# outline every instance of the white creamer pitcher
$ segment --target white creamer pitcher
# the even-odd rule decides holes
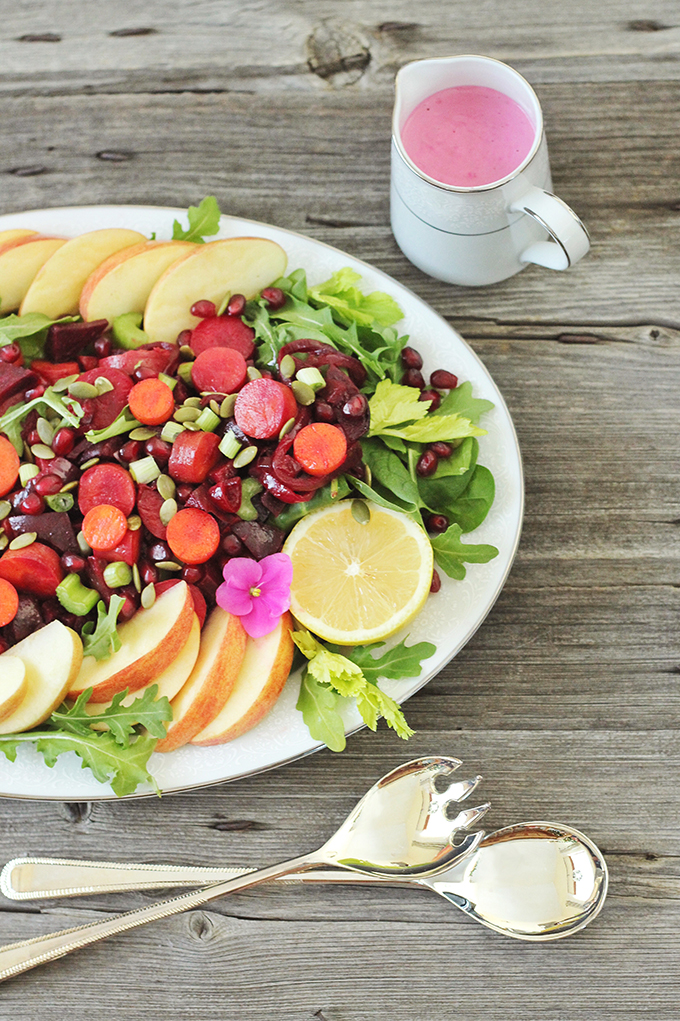
[[[409,260],[429,275],[453,284],[478,286],[495,283],[516,274],[530,263],[561,271],[579,261],[589,250],[589,234],[573,210],[551,192],[551,176],[541,107],[533,89],[518,72],[496,59],[471,54],[420,60],[405,65],[396,75],[391,160],[391,224],[396,241]],[[517,168],[503,179],[482,186],[462,187],[441,183],[420,170],[405,152],[400,135],[409,114],[426,98],[443,89],[471,85],[495,89],[521,105],[534,127],[533,147]]]

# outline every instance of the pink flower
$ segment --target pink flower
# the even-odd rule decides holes
[[[290,607],[290,588],[292,580],[292,561],[288,555],[281,553],[265,557],[260,562],[247,558],[233,558],[226,563],[223,571],[224,583],[219,586],[216,593],[217,604],[223,609],[239,617],[247,634],[255,638],[263,637],[274,630],[281,616]]]

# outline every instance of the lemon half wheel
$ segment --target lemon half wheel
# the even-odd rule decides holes
[[[357,645],[381,640],[401,628],[419,612],[429,593],[433,569],[432,547],[424,530],[406,515],[366,502],[370,515],[365,523],[358,521],[352,512],[352,500],[345,501],[309,514],[294,526],[283,547],[293,562],[293,579],[291,591],[291,611],[299,622],[321,638],[342,645]]]

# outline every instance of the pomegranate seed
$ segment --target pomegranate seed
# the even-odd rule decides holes
[[[141,441],[136,441],[128,440],[120,449],[119,454],[121,459],[126,462],[129,463],[139,458],[142,450],[142,445]]]
[[[31,446],[42,443],[39,433],[34,428],[27,433],[26,438],[26,442]]]
[[[449,520],[444,514],[430,514],[426,520],[426,527],[428,532],[439,534],[446,532],[449,526]]]
[[[171,444],[166,442],[155,436],[146,441],[144,447],[146,454],[155,458],[156,460],[164,463],[168,461],[172,450]]]
[[[217,312],[215,304],[211,301],[206,299],[202,299],[194,303],[191,307],[190,311],[193,316],[203,319],[211,318],[215,317]]]
[[[243,549],[243,545],[239,538],[232,534],[228,534],[221,540],[221,548],[229,557],[238,556]]]
[[[430,384],[439,389],[455,389],[458,384],[458,378],[453,374],[447,370],[439,369],[432,372],[430,376]]]
[[[368,406],[366,397],[361,393],[355,395],[346,402],[343,407],[342,410],[344,414],[350,417],[359,417],[364,414]]]
[[[246,299],[244,295],[240,294],[233,294],[229,300],[226,310],[227,315],[232,316],[241,316],[246,306]]]
[[[286,295],[280,288],[274,287],[267,287],[261,291],[261,297],[265,299],[272,310],[278,310],[286,303]]]
[[[21,489],[9,495],[9,499],[13,510],[19,511],[23,501],[29,492],[27,489]],[[1,523],[5,525],[9,523],[7,518]]]
[[[177,338],[176,342],[179,347],[186,346],[190,346],[191,339],[192,335],[192,330],[187,329],[180,332]]]
[[[181,573],[181,579],[190,584],[198,584],[203,579],[204,571],[201,566],[195,565],[197,566],[185,566]]]
[[[423,365],[423,361],[419,352],[411,347],[407,346],[402,349],[401,356],[401,361],[405,368],[412,369],[421,369]]]
[[[436,471],[438,464],[438,456],[430,449],[426,449],[416,463],[416,473],[422,477],[427,477],[432,475]]]
[[[45,384],[38,384],[37,386],[31,389],[26,392],[25,397],[26,401],[28,402],[44,395],[46,388]]]
[[[169,547],[164,541],[158,541],[149,548],[149,555],[152,561],[156,562],[159,561],[172,560],[174,559]]]
[[[144,585],[146,585],[157,582],[159,577],[159,572],[153,565],[147,562],[141,562],[139,565],[140,577]]]
[[[86,372],[98,366],[98,358],[91,355],[78,355],[77,360],[80,366],[82,372]]]
[[[149,366],[142,365],[134,370],[133,377],[136,381],[142,381],[146,379],[157,377],[158,373]]]
[[[188,500],[191,495],[193,491],[193,486],[186,484],[181,484],[177,486],[176,495],[178,503],[184,503]]]
[[[112,352],[113,346],[110,338],[103,336],[96,339],[93,346],[94,351],[98,358],[108,357]]]
[[[22,513],[28,515],[37,515],[43,512],[45,505],[43,498],[38,492],[29,492],[22,500],[19,508]]]
[[[327,403],[323,401],[316,401],[314,408],[317,420],[322,422],[331,423],[335,421],[335,416],[334,409]]]
[[[439,574],[436,569],[434,569],[430,588],[430,592],[434,593],[438,592],[441,588],[441,579]]]
[[[64,457],[71,453],[75,443],[75,433],[73,429],[67,427],[63,427],[57,431],[52,442],[52,449],[57,456]]]
[[[421,392],[419,399],[421,401],[430,401],[430,407],[428,410],[432,412],[438,409],[441,403],[441,396],[436,390],[426,389]]]
[[[0,349],[0,361],[8,363],[14,363],[22,359],[22,353],[19,345],[12,343],[1,348]]]
[[[55,475],[51,474],[47,474],[40,477],[36,478],[32,489],[42,497],[50,495],[54,495],[60,491],[64,483],[62,479]]]
[[[442,441],[436,441],[429,445],[429,448],[441,459],[445,459],[451,456],[453,448],[447,443]]]
[[[419,389],[423,389],[425,385],[424,377],[418,369],[410,368],[404,372],[402,379],[402,385],[414,387]]]
[[[86,565],[85,559],[75,554],[70,553],[66,553],[61,556],[60,561],[63,568],[68,572],[77,573],[83,570]]]

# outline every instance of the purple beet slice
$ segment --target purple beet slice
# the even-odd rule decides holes
[[[109,325],[107,319],[102,319],[89,322],[67,323],[55,323],[48,330],[45,347],[46,357],[50,360],[58,363],[68,361],[78,355],[89,345],[103,335]]]

